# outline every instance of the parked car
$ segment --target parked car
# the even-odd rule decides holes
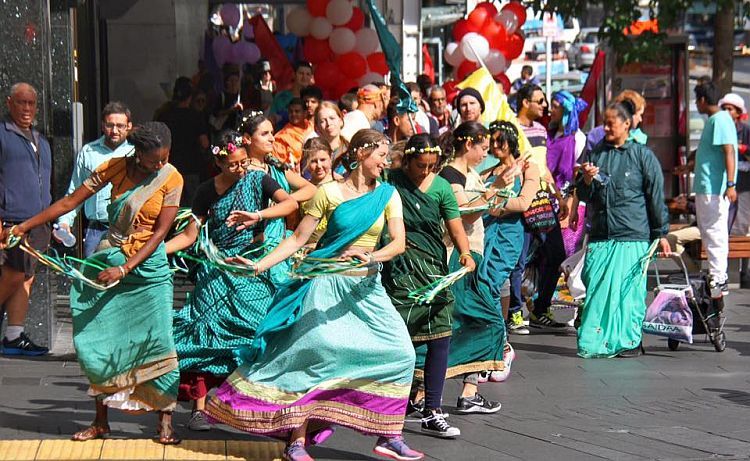
[[[579,69],[592,66],[595,57],[599,43],[598,32],[598,28],[582,28],[580,33],[571,45],[568,51],[569,68],[573,69]]]

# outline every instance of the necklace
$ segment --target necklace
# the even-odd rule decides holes
[[[266,163],[253,158],[249,158],[249,164],[257,169],[261,170],[266,171],[267,166]]]
[[[344,185],[352,191],[358,194],[363,194],[369,191],[370,190],[369,186],[365,186],[368,188],[366,190],[362,191],[358,190],[354,185],[349,183],[349,181],[344,181]]]

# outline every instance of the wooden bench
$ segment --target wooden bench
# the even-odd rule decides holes
[[[729,250],[728,259],[741,259],[750,258],[750,237],[746,236],[729,236]],[[693,258],[703,260],[707,259],[707,255],[705,247],[702,245],[700,240],[692,242],[688,245],[688,252]]]

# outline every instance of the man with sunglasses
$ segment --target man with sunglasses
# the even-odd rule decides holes
[[[127,136],[132,127],[130,109],[121,102],[110,102],[103,108],[101,128],[103,135],[99,138],[83,146],[76,159],[70,183],[67,191],[68,195],[81,186],[84,180],[90,176],[93,171],[105,161],[111,158],[125,156],[133,150],[133,146],[127,141]],[[107,208],[110,202],[111,186],[107,186],[83,203],[83,209],[87,224],[85,229],[83,245],[83,253],[86,258],[93,253],[102,237],[106,234],[109,226]],[[62,228],[69,232],[79,211],[75,209],[60,217],[57,224]]]

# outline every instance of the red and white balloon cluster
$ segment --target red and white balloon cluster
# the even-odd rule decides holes
[[[254,64],[261,58],[261,51],[253,41],[254,37],[252,28],[246,17],[243,24],[243,12],[237,4],[228,3],[221,6],[218,13],[211,21],[222,26],[227,35],[219,35],[213,39],[212,48],[216,62],[220,68],[226,63],[239,64],[247,63]]]
[[[499,12],[492,2],[480,2],[466,19],[458,20],[454,26],[452,35],[455,41],[448,44],[445,49],[445,58],[448,63],[456,68],[456,79],[462,80],[479,67],[479,61],[484,62],[490,72],[498,82],[502,82],[508,93],[510,84],[505,72],[511,61],[522,54],[525,38],[520,30],[526,19],[526,9],[519,1],[511,1],[503,6]]]
[[[363,27],[365,16],[360,8],[352,5],[351,0],[307,0],[306,7],[298,7],[289,12],[286,18],[286,23],[290,32],[303,38],[303,56],[314,65],[315,82],[332,98],[337,99],[351,88],[376,81],[382,81],[384,76],[388,71],[384,53],[379,50],[380,46],[376,30]]]

